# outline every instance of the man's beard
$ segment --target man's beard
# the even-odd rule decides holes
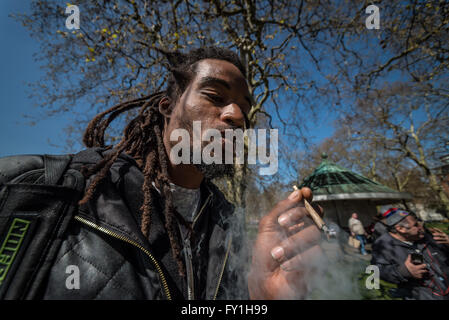
[[[220,164],[214,163],[208,164],[204,163],[201,156],[201,163],[194,163],[197,162],[193,160],[193,144],[190,145],[191,150],[190,157],[190,163],[194,165],[204,176],[206,178],[210,180],[215,178],[230,177],[234,175],[235,171],[234,162],[231,164],[225,164],[225,155],[226,151],[223,147],[222,154],[223,156]],[[188,131],[190,137],[193,137],[193,127],[191,122],[187,121],[182,121],[182,127]],[[209,143],[205,141],[201,141],[201,148],[199,152],[202,154],[203,148]],[[225,128],[215,128],[216,130],[235,129],[237,127],[231,127],[229,126]],[[232,148],[233,153],[235,149],[235,143]],[[233,158],[236,156],[234,154]]]
[[[194,165],[204,176],[206,178],[210,180],[216,178],[229,177],[233,176],[235,172],[234,165],[232,164],[218,164],[214,163],[210,164],[201,163],[199,164],[194,164]]]
[[[213,162],[208,164],[204,163],[202,156],[201,159],[201,163],[195,163],[193,160],[193,151],[191,154],[191,161],[198,170],[203,174],[205,178],[211,180],[216,178],[231,177],[235,174],[235,165],[234,167],[235,159],[235,153],[232,157],[233,159],[232,163],[226,163],[226,151],[223,146],[222,153],[222,157],[220,163]],[[203,141],[201,148],[201,153],[208,143]],[[232,147],[232,153],[235,149],[235,146]]]

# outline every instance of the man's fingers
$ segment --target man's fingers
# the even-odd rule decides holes
[[[279,216],[283,213],[297,205],[305,198],[309,201],[312,201],[312,193],[311,189],[305,187],[298,190],[296,190],[289,195],[287,199],[281,201],[271,210],[269,214],[262,218],[260,225],[261,228],[279,226],[278,221]]]
[[[310,226],[290,236],[282,241],[280,245],[276,247],[271,251],[272,257],[280,263],[282,263],[287,260],[291,258],[297,254],[302,252],[320,243],[321,238],[321,234],[318,228],[314,225],[310,225]]]
[[[305,226],[305,222],[300,222],[302,223],[296,224],[287,228],[287,233],[288,235],[292,235],[302,230]]]
[[[303,220],[305,216],[309,215],[307,211],[304,206],[305,205],[299,204],[297,204],[299,205],[290,209],[286,212],[279,215],[278,220],[279,225],[285,228],[288,228],[294,225],[299,223]],[[323,211],[322,207],[316,204],[312,204],[312,206],[315,210],[320,216],[323,216]]]
[[[417,271],[417,273],[422,274],[424,274],[428,272],[428,270],[427,269],[424,269]]]
[[[282,263],[280,267],[284,271],[290,272],[291,271],[300,271],[306,269],[310,269],[318,267],[322,262],[324,255],[322,250],[320,246],[316,245],[303,252],[296,255],[290,259]]]
[[[299,253],[304,251],[315,245],[319,244],[321,240],[321,233],[316,225],[310,225],[303,230],[297,233],[292,235],[281,242],[281,246],[284,250],[285,257],[288,259]]]
[[[416,274],[417,276],[418,274],[419,278],[421,278],[426,274],[428,273],[428,270],[419,270],[421,271],[417,271]]]
[[[434,236],[432,237],[447,238],[447,235],[443,233],[436,233],[432,235]]]
[[[279,225],[285,228],[288,228],[292,226],[301,222],[306,215],[307,213],[305,207],[300,204],[299,205],[292,208],[283,213],[278,217],[278,221]]]
[[[447,242],[449,240],[448,237],[441,236],[443,237],[433,237],[433,238],[436,242],[440,241]]]
[[[416,266],[419,271],[425,270],[426,271],[427,271],[427,267],[426,264],[421,264]]]

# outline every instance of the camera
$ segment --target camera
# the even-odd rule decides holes
[[[423,264],[424,261],[422,253],[418,252],[415,252],[411,253],[411,262],[415,265]]]

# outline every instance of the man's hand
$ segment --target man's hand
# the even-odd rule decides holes
[[[416,265],[412,263],[411,259],[411,255],[408,255],[408,256],[405,262],[405,265],[408,270],[413,277],[417,279],[421,279],[425,276],[424,275],[428,273],[428,268],[427,270],[426,264],[422,264]]]
[[[308,187],[293,192],[288,198],[280,202],[260,221],[258,234],[253,250],[252,263],[248,281],[248,286],[251,299],[294,299],[303,298],[307,292],[307,281],[319,262],[324,256],[319,244],[321,240],[321,232],[309,216],[303,204],[303,199],[312,200],[312,192]],[[322,209],[315,206],[317,212],[322,214]]]
[[[434,240],[439,244],[444,244],[449,246],[449,235],[448,235],[439,229],[437,228],[428,228],[429,230],[432,234]]]

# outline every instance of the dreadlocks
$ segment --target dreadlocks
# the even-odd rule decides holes
[[[245,70],[237,55],[233,51],[215,47],[195,49],[187,54],[157,50],[164,54],[168,61],[168,69],[170,73],[166,90],[147,96],[119,104],[99,114],[91,120],[84,134],[83,141],[86,147],[105,147],[104,138],[105,132],[111,122],[121,114],[135,108],[140,108],[137,116],[131,120],[124,130],[122,140],[101,161],[91,168],[83,168],[82,172],[87,178],[95,174],[83,197],[79,202],[80,205],[87,203],[95,194],[96,190],[108,173],[113,164],[123,151],[135,159],[143,172],[144,180],[142,188],[144,199],[141,208],[141,231],[148,238],[151,224],[151,216],[155,209],[155,200],[152,195],[151,188],[153,182],[160,187],[164,202],[165,227],[167,231],[173,255],[177,263],[180,276],[185,276],[185,269],[181,258],[179,241],[176,231],[176,223],[172,195],[170,190],[168,168],[168,157],[163,142],[163,133],[165,118],[159,111],[159,103],[164,96],[170,98],[172,109],[193,78],[196,70],[196,63],[204,59],[216,59],[228,61],[233,64],[245,75]]]

